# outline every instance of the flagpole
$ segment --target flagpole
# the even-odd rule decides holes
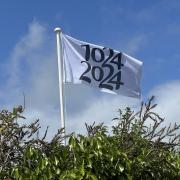
[[[54,29],[55,34],[56,32],[57,47],[57,51],[58,65],[58,69],[59,81],[59,85],[60,103],[61,123],[61,128],[65,129],[64,130],[62,135],[64,136],[66,135],[65,126],[65,118],[64,101],[64,93],[63,76],[63,62],[62,53],[61,38],[61,34],[62,32],[60,28],[58,27]],[[65,137],[62,143],[65,145],[66,145],[66,139]]]

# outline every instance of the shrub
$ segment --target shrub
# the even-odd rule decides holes
[[[117,124],[111,128],[111,133],[104,124],[94,125],[86,125],[87,135],[80,135],[72,134],[68,136],[69,142],[66,147],[60,142],[66,137],[62,137],[62,130],[60,130],[51,141],[46,141],[47,129],[43,138],[35,137],[39,128],[38,121],[29,125],[19,125],[16,121],[25,117],[21,116],[23,111],[22,108],[15,108],[13,112],[3,111],[0,114],[0,146],[1,150],[0,155],[0,175],[1,179],[66,179],[70,180],[73,179],[90,179],[95,180],[100,179],[104,180],[119,179],[180,179],[180,155],[179,151],[180,139],[178,132],[180,126],[176,124],[165,127],[162,126],[164,120],[157,114],[153,111],[157,104],[152,104],[153,96],[146,104],[142,103],[141,107],[139,112],[135,113],[128,107],[123,111],[119,109],[119,117],[113,119]]]

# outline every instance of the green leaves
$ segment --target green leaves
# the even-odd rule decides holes
[[[180,155],[178,147],[179,145],[179,134],[172,137],[177,131],[179,127],[177,124],[171,128],[171,127],[159,129],[163,119],[151,110],[157,106],[152,104],[152,99],[147,103],[143,105],[138,113],[134,113],[130,108],[126,108],[125,111],[119,110],[119,117],[115,118],[117,124],[112,127],[112,133],[108,133],[108,128],[102,124],[96,125],[86,125],[87,132],[87,136],[72,134],[69,138],[69,143],[66,147],[61,144],[61,129],[53,139],[49,141],[45,141],[46,132],[42,139],[34,136],[38,129],[38,121],[29,125],[25,125],[21,126],[16,122],[18,118],[22,119],[21,108],[15,108],[12,113],[3,110],[0,114],[0,168],[0,179],[14,179],[53,180],[101,180],[118,179],[122,180],[161,179],[180,179]],[[163,139],[170,137],[173,139],[169,142],[164,142]],[[146,125],[151,119],[151,126]]]

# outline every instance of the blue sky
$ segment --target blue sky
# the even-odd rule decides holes
[[[166,122],[179,121],[180,113],[178,109],[180,102],[180,53],[179,49],[180,39],[180,1],[176,0],[171,1],[163,0],[140,1],[126,0],[94,0],[88,1],[78,0],[74,1],[70,0],[38,1],[25,1],[21,0],[17,1],[3,0],[0,3],[0,50],[0,96],[1,108],[11,108],[18,104],[22,104],[23,100],[22,92],[26,94],[26,116],[30,119],[40,118],[42,127],[51,126],[50,133],[55,132],[59,125],[59,107],[58,88],[57,65],[54,28],[60,26],[65,33],[80,40],[111,47],[135,57],[143,62],[142,89],[142,100],[146,100],[150,95],[155,95],[159,106],[157,110],[163,116],[167,118]],[[130,98],[121,96],[117,96],[101,93],[89,88],[70,85],[66,87],[66,104],[68,132],[73,131],[79,132],[85,122],[91,123],[94,121],[110,124],[112,118],[116,116],[118,108],[123,108],[128,105],[136,109],[141,101]]]

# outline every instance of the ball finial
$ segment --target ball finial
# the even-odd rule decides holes
[[[61,28],[59,27],[58,27],[54,29],[54,32],[61,32]]]

